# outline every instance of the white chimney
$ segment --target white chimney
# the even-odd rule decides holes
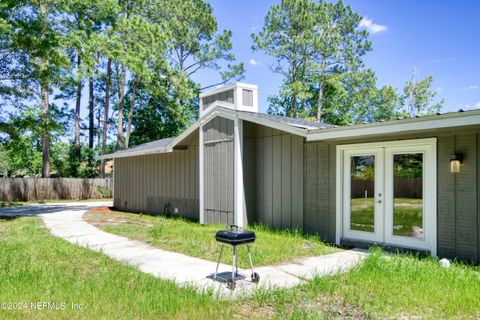
[[[231,107],[238,110],[254,112],[258,112],[258,89],[257,85],[237,82],[238,83],[223,86],[204,92],[199,95],[200,101],[200,114],[216,101],[220,101],[230,103]]]

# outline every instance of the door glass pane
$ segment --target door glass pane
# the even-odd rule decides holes
[[[351,159],[351,210],[350,229],[354,230],[371,232],[375,232],[374,218],[375,214],[374,210],[375,182],[375,155],[367,155],[365,156],[352,156]]]
[[[424,235],[423,222],[423,153],[412,153],[410,154],[398,154],[394,155],[394,198],[393,235],[402,236],[423,239]]]

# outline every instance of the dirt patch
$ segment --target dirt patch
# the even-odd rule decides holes
[[[131,224],[143,226],[150,228],[154,225],[131,220],[113,212],[111,208],[107,207],[103,207],[101,208],[96,208],[91,210],[84,214],[84,220],[89,223],[99,228],[110,226],[116,226],[124,224]]]

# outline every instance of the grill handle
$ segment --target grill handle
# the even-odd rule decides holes
[[[237,225],[231,224],[233,225],[230,225],[231,230],[233,231],[237,231],[241,228]]]

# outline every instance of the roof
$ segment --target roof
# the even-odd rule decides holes
[[[97,159],[106,159],[158,153],[171,152],[175,146],[189,136],[203,124],[218,116],[230,118],[238,117],[240,119],[275,128],[287,132],[305,137],[307,141],[329,140],[364,136],[381,135],[415,131],[473,125],[480,125],[480,110],[461,111],[422,117],[410,118],[348,126],[337,126],[295,118],[244,111],[234,109],[232,104],[218,101],[202,113],[202,117],[178,136],[154,141],[102,156],[97,157]]]
[[[161,150],[162,149],[167,148],[170,143],[176,138],[171,137],[170,138],[166,138],[142,144],[126,149],[117,151],[107,155],[104,155],[108,157],[99,157],[99,159],[106,158],[113,158],[145,154],[149,151]]]
[[[356,125],[310,130],[307,136],[307,141],[313,141],[339,139],[357,137],[366,137],[376,135],[383,135],[405,133],[458,127],[471,126],[480,126],[480,109],[470,110],[461,110],[457,112],[439,113],[434,115],[420,116],[409,118],[360,124]]]
[[[263,119],[267,119],[276,122],[297,127],[306,129],[310,130],[315,129],[319,129],[334,128],[338,126],[336,126],[319,122],[315,122],[304,120],[305,119],[287,117],[283,116],[266,114],[262,113],[258,113],[245,111],[237,111],[240,113],[248,114],[254,117],[257,117]]]

